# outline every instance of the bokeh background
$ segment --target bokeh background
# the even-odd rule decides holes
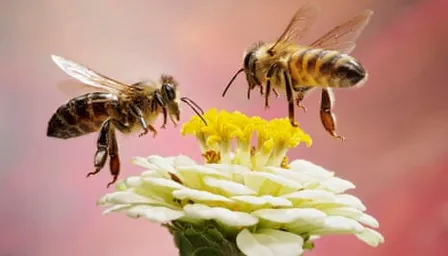
[[[277,38],[294,11],[302,4],[301,0],[206,1],[90,0],[68,1],[46,0],[2,0],[0,6],[0,255],[16,256],[91,255],[177,255],[170,234],[158,225],[141,220],[132,220],[123,215],[101,216],[101,209],[94,204],[107,190],[105,186],[110,178],[107,169],[93,178],[85,179],[86,173],[91,170],[96,138],[94,134],[73,140],[64,141],[45,137],[47,121],[58,106],[70,97],[56,89],[56,83],[69,78],[50,60],[50,54],[57,54],[84,64],[124,82],[158,78],[161,73],[174,74],[181,84],[182,93],[194,99],[205,108],[214,107],[239,110],[269,118],[286,115],[284,98],[272,101],[270,110],[264,111],[262,98],[255,94],[251,101],[245,99],[246,84],[243,78],[238,79],[226,98],[219,97],[223,88],[235,70],[241,66],[243,49],[258,40],[268,41]],[[308,109],[307,113],[297,112],[297,117],[303,128],[312,135],[315,144],[310,148],[301,147],[291,152],[291,158],[305,158],[321,165],[358,185],[353,193],[362,198],[371,214],[379,219],[386,243],[374,250],[351,236],[328,237],[320,240],[311,255],[409,255],[448,255],[448,110],[447,103],[448,87],[446,82],[448,51],[448,1],[376,0],[316,0],[321,9],[318,22],[302,42],[309,43],[338,23],[366,8],[372,9],[375,13],[353,54],[368,68],[370,75],[368,83],[360,89],[336,91],[337,102],[335,110],[338,117],[338,131],[348,139],[343,143],[328,136],[321,126],[318,114],[319,93],[313,93],[304,102]],[[186,153],[199,160],[199,149],[193,138],[181,138],[178,130],[170,126],[156,138],[120,137],[123,177],[142,171],[130,163],[131,156],[152,154],[169,155]],[[186,108],[181,120],[186,121],[193,113]]]

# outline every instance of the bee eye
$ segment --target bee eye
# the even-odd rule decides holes
[[[170,84],[165,84],[164,86],[165,90],[168,100],[174,100],[175,98],[175,92],[173,86]]]

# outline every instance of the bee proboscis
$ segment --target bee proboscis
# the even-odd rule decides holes
[[[105,76],[85,66],[58,56],[53,55],[52,59],[64,72],[86,85],[101,90],[97,92],[89,93],[73,98],[58,108],[49,121],[47,131],[47,136],[64,139],[74,138],[80,136],[99,131],[97,142],[97,148],[94,158],[94,171],[88,173],[87,177],[97,174],[105,165],[108,155],[109,157],[110,172],[113,177],[112,181],[108,183],[107,187],[115,183],[119,175],[120,169],[120,161],[115,130],[125,134],[135,133],[140,130],[144,130],[139,134],[139,138],[151,131],[155,137],[157,132],[153,125],[159,115],[163,114],[163,124],[161,128],[166,128],[168,115],[175,126],[180,119],[181,110],[180,105],[181,101],[185,103],[205,122],[202,117],[203,111],[197,104],[187,97],[180,97],[177,83],[172,76],[162,75],[158,82],[139,82],[132,84],[126,84]]]
[[[265,98],[265,108],[269,108],[269,98],[272,90],[278,97],[279,93],[285,93],[288,103],[288,116],[292,125],[296,127],[294,101],[299,108],[306,109],[302,104],[304,97],[315,88],[321,88],[321,100],[320,115],[323,126],[333,137],[344,139],[344,137],[336,133],[336,118],[332,110],[334,103],[334,97],[332,88],[341,88],[360,87],[365,83],[368,77],[368,73],[358,60],[349,55],[355,48],[356,41],[369,22],[374,11],[368,10],[364,11],[345,22],[335,27],[319,39],[308,45],[299,45],[292,41],[301,38],[316,20],[317,9],[314,4],[308,2],[298,9],[277,41],[270,43],[257,42],[244,53],[244,60],[243,67],[236,72],[226,87],[222,95],[224,97],[230,86],[239,74],[245,72],[248,85],[247,96],[250,100],[250,92],[259,85],[260,92]]]

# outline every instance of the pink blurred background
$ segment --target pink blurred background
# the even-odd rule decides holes
[[[2,82],[0,101],[0,255],[23,256],[82,255],[177,255],[171,237],[165,229],[143,220],[132,220],[122,215],[103,216],[95,203],[107,190],[105,186],[110,178],[107,169],[93,178],[85,179],[92,166],[96,134],[66,141],[45,137],[48,118],[69,97],[56,89],[57,82],[68,78],[50,59],[50,54],[57,54],[84,64],[122,81],[131,82],[146,78],[158,78],[162,72],[173,74],[179,80],[183,94],[191,97],[205,108],[214,107],[239,110],[269,118],[286,115],[284,99],[272,100],[270,111],[264,111],[261,97],[245,98],[246,82],[241,76],[224,100],[220,96],[223,88],[235,70],[241,66],[243,49],[258,40],[270,41],[277,37],[301,1],[204,1],[133,1],[101,0],[95,1],[18,0],[0,2],[0,71]],[[376,11],[354,53],[370,71],[369,82],[361,89],[336,91],[337,103],[338,131],[348,139],[343,143],[328,136],[321,126],[318,114],[319,93],[313,93],[304,102],[308,109],[307,113],[296,112],[302,127],[314,138],[314,145],[309,149],[302,147],[290,152],[290,158],[305,158],[337,172],[339,176],[353,181],[357,186],[353,193],[361,198],[368,207],[368,212],[379,219],[386,243],[374,250],[351,236],[328,237],[320,240],[311,255],[409,255],[446,255],[448,248],[448,108],[445,103],[448,91],[445,78],[448,40],[448,4],[446,0],[422,1],[400,0],[318,0],[321,11],[318,22],[303,42],[309,43],[335,25],[367,7]],[[123,177],[141,172],[129,160],[133,155],[171,155],[186,153],[200,160],[198,147],[193,138],[181,138],[177,129],[170,126],[156,138],[120,137]],[[182,120],[186,120],[193,114],[186,108]]]

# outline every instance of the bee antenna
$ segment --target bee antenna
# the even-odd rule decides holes
[[[181,99],[180,100],[188,105],[199,117],[204,123],[206,126],[207,124],[207,123],[205,119],[203,117],[204,112],[201,107],[192,100],[186,97],[181,97]]]
[[[242,68],[238,70],[234,75],[230,81],[227,85],[223,93],[222,92],[222,97],[224,97],[230,86],[239,74],[245,70]]]

